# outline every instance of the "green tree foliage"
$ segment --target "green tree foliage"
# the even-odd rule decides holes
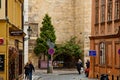
[[[36,43],[34,50],[34,53],[37,55],[39,55],[43,53],[43,54],[47,55],[48,49],[49,48],[47,44],[47,42],[48,38],[51,42],[55,43],[56,37],[54,28],[51,22],[51,16],[50,18],[48,14],[45,14],[45,18],[44,16],[42,23],[42,27],[40,29],[40,36],[37,38]]]
[[[82,58],[83,56],[82,51],[80,45],[77,44],[75,40],[75,37],[72,38],[68,41],[66,43],[62,44],[58,47],[56,49],[56,53],[55,57],[61,54],[66,54],[70,55],[75,59]]]

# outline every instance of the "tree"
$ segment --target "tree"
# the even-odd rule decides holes
[[[76,43],[76,41],[75,41],[75,37],[72,37],[70,40],[64,43],[65,43],[60,45],[56,48],[56,54],[54,55],[54,59],[56,59],[56,60],[63,60],[64,61],[66,58],[63,56],[62,55],[68,55],[70,57],[71,56],[71,60],[69,59],[70,62],[73,62],[73,63],[76,62],[76,60],[81,59],[83,60],[84,55],[82,54],[82,50],[79,44]],[[71,67],[75,65],[71,65]],[[61,56],[60,56],[61,55]],[[59,56],[59,57],[58,56]]]
[[[56,37],[54,28],[52,24],[51,23],[51,16],[50,18],[48,14],[45,14],[45,18],[44,16],[42,23],[42,27],[40,29],[40,36],[37,38],[36,43],[34,50],[34,52],[37,56],[42,54],[47,55],[48,55],[48,48],[49,48],[47,44],[47,42],[48,38],[51,42],[55,43]]]

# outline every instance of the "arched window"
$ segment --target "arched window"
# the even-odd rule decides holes
[[[100,42],[100,64],[103,65],[105,64],[105,43],[104,42]]]

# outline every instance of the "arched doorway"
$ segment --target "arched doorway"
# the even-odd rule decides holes
[[[54,67],[63,68],[71,68],[75,67],[75,61],[72,55],[64,53],[60,53],[62,54],[55,55],[53,61],[53,65]]]

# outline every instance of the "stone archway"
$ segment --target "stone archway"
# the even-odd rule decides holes
[[[55,55],[53,61],[54,62],[55,61],[59,61],[57,62],[62,61],[64,62],[62,64],[64,65],[61,67],[66,68],[73,68],[75,65],[74,60],[72,59],[74,59],[72,55],[64,53],[60,53],[62,54]]]

